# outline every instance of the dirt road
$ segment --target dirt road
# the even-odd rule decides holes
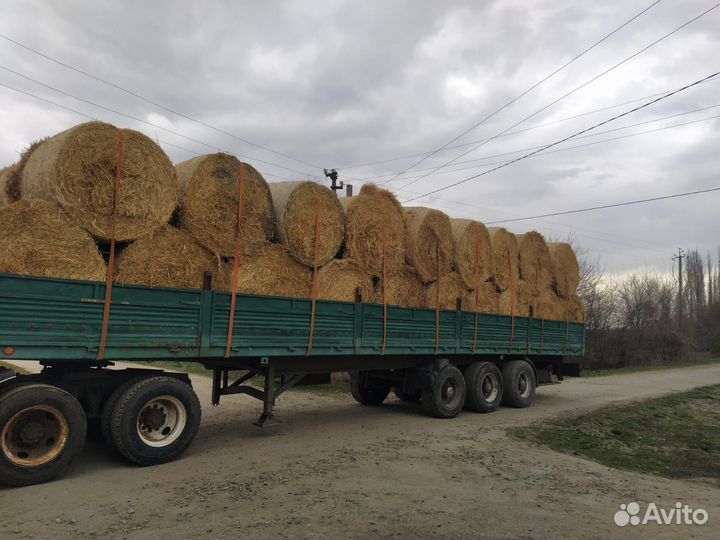
[[[720,366],[716,365],[572,381],[540,389],[534,407],[524,410],[502,408],[491,415],[464,413],[454,420],[438,420],[423,416],[419,407],[390,399],[380,408],[358,406],[349,396],[325,396],[304,392],[291,392],[278,400],[274,425],[260,429],[250,424],[259,413],[259,403],[244,396],[227,396],[219,408],[209,407],[209,379],[194,376],[193,381],[204,407],[201,431],[189,452],[177,462],[150,468],[136,468],[115,457],[101,444],[91,441],[65,478],[52,483],[13,490],[0,489],[0,538],[319,538],[395,537],[440,538],[470,537],[639,538],[720,538],[720,490],[700,481],[681,481],[618,471],[577,457],[562,455],[508,436],[504,429],[586,411],[610,404],[720,383]],[[612,519],[620,504],[635,501],[670,508],[677,500],[708,511],[710,518],[705,526],[616,526]]]

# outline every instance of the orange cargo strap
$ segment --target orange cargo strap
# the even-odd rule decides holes
[[[313,279],[311,295],[311,313],[310,328],[308,344],[305,355],[306,357],[311,355],[313,345],[316,313],[316,306],[318,287],[317,283],[318,265],[318,250],[320,227],[320,199],[321,187],[316,188],[315,228],[314,249],[313,272]]]
[[[474,330],[473,349],[473,353],[476,353],[479,323],[479,305],[480,273],[479,269],[480,257],[480,253],[481,241],[479,232],[476,229],[475,242],[475,321]]]
[[[244,210],[245,184],[245,166],[241,162],[240,166],[238,184],[238,202],[237,221],[235,235],[235,247],[233,267],[233,277],[231,293],[231,301],[229,317],[225,358],[230,358],[231,354],[234,324],[236,309],[236,302],[239,274],[239,264],[241,245],[241,222]]]
[[[383,259],[382,264],[383,310],[383,342],[381,355],[385,354],[387,342],[387,243],[386,230],[383,225]]]
[[[118,139],[116,163],[116,174],[113,200],[111,224],[111,240],[108,267],[106,281],[106,286],[101,336],[98,354],[98,360],[104,361],[107,341],[114,275],[116,240],[116,218],[118,202],[120,191],[120,182],[122,175],[122,167],[124,159],[124,134],[123,130],[118,130]]]
[[[511,353],[513,344],[515,329],[516,296],[515,283],[514,276],[512,272],[512,267],[511,262],[509,257],[508,260],[509,282],[510,287],[511,301],[511,332],[509,346],[509,353]]]
[[[439,306],[440,298],[440,286],[441,284],[439,272],[440,268],[439,261],[439,239],[436,237],[436,278],[435,305],[436,303],[435,316],[436,329],[435,336],[435,354],[438,354],[440,343],[440,310]]]

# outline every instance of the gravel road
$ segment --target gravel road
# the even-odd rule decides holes
[[[51,483],[16,489],[0,488],[0,537],[5,538],[332,538],[451,538],[462,537],[643,538],[720,538],[720,490],[705,482],[676,480],[618,471],[578,457],[564,455],[516,439],[506,433],[507,427],[535,424],[605,406],[720,383],[720,365],[715,365],[568,381],[539,389],[537,403],[525,410],[502,408],[490,415],[464,413],[452,421],[424,417],[419,406],[388,399],[384,406],[369,408],[356,404],[351,397],[296,391],[279,398],[273,424],[261,429],[250,424],[259,414],[259,402],[244,396],[225,396],[219,408],[210,407],[210,380],[196,375],[192,381],[204,407],[201,430],[192,448],[176,462],[150,468],[136,468],[113,456],[101,443],[90,441],[65,478]],[[708,511],[710,518],[705,526],[616,526],[612,519],[620,504],[635,501],[671,508],[677,500]]]

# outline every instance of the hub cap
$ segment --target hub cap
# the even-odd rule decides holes
[[[458,405],[460,399],[460,395],[457,388],[457,382],[452,378],[447,378],[443,383],[441,389],[441,398],[444,404],[449,408],[453,408]]]
[[[182,434],[187,422],[187,412],[183,404],[176,397],[166,395],[153,398],[144,405],[137,418],[137,432],[142,441],[146,444],[153,447],[162,447],[170,445]]]
[[[15,465],[28,468],[40,466],[51,461],[61,453],[67,442],[69,431],[67,422],[63,415],[55,408],[48,405],[36,405],[25,409],[14,415],[2,430],[2,450],[5,457]]]
[[[529,378],[527,373],[520,373],[517,383],[518,393],[522,398],[526,398],[530,395],[531,391],[531,386]]]
[[[491,403],[495,401],[497,397],[499,390],[499,382],[496,376],[491,373],[487,373],[483,378],[481,382],[481,395],[485,401]]]

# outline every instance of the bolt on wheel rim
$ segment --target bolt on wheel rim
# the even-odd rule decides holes
[[[15,465],[28,468],[37,467],[49,462],[56,458],[66,446],[69,434],[69,428],[66,418],[55,408],[48,405],[37,405],[24,409],[17,413],[7,422],[2,431],[2,450],[5,458]]]
[[[497,379],[494,374],[488,373],[483,378],[481,382],[481,394],[484,400],[488,402],[493,402],[497,397],[499,390],[499,383]]]
[[[529,378],[526,373],[520,373],[517,386],[518,388],[518,392],[522,398],[527,398],[530,394],[531,390],[531,386]]]
[[[143,406],[137,418],[137,432],[142,441],[146,444],[153,447],[163,447],[172,444],[182,433],[187,423],[187,412],[183,404],[176,397],[165,395],[153,398]]]

